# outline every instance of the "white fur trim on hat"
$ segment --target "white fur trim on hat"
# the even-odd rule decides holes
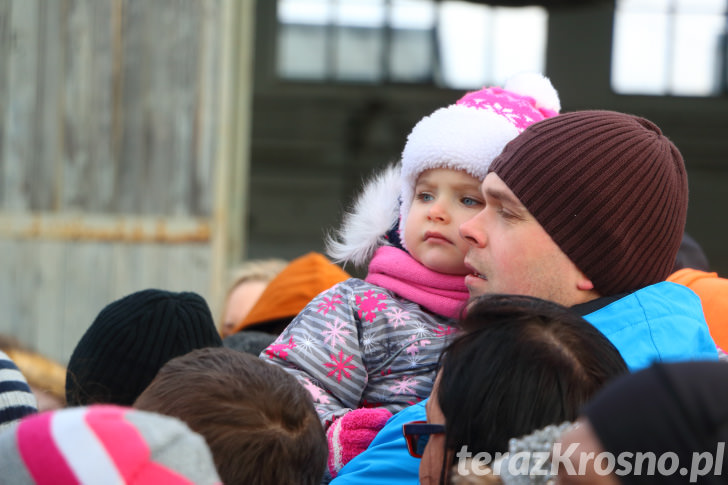
[[[350,262],[357,266],[363,266],[368,263],[376,249],[386,243],[385,235],[397,222],[399,215],[399,195],[401,184],[399,164],[394,164],[377,173],[365,184],[352,209],[346,213],[341,227],[332,235],[328,235],[326,239],[326,252],[336,263],[343,263]]]

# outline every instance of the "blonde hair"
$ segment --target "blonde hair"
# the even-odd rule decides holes
[[[269,259],[262,259],[245,261],[231,270],[227,294],[228,295],[240,284],[247,281],[256,281],[269,282],[288,264],[285,260],[277,258],[271,258]]]
[[[256,259],[245,261],[230,270],[229,275],[226,292],[222,304],[217,326],[220,327],[224,322],[227,301],[231,293],[240,285],[247,282],[258,282],[269,283],[281,271],[285,268],[288,263],[286,260],[278,258],[270,258],[268,259]]]

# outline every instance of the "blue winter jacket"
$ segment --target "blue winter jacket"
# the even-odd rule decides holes
[[[716,345],[710,336],[699,297],[687,287],[669,282],[662,282],[638,290],[583,317],[604,334],[620,352],[632,372],[658,361],[700,360],[718,360]],[[402,432],[402,424],[417,420],[426,420],[425,400],[399,412],[390,419],[365,451],[345,465],[330,485],[368,485],[374,483],[405,485],[418,485],[419,460],[409,456]]]

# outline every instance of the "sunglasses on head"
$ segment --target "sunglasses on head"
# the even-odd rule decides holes
[[[421,458],[431,434],[441,434],[445,432],[445,425],[437,424],[431,424],[424,421],[415,421],[404,424],[402,429],[410,455],[416,458]]]

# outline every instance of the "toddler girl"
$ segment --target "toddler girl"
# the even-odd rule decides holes
[[[390,415],[429,396],[439,356],[455,329],[451,326],[463,309],[469,294],[464,284],[466,243],[459,235],[459,226],[480,211],[484,202],[479,189],[491,162],[507,143],[532,123],[556,115],[560,107],[558,96],[549,80],[537,74],[523,74],[510,79],[503,89],[492,87],[467,94],[454,105],[439,109],[419,122],[408,136],[400,164],[388,168],[369,181],[335,237],[328,241],[329,254],[334,260],[362,266],[369,263],[366,279],[350,278],[316,296],[260,357],[284,367],[309,390],[322,423],[328,430],[330,449],[329,469],[332,475],[351,458],[365,448]]]

